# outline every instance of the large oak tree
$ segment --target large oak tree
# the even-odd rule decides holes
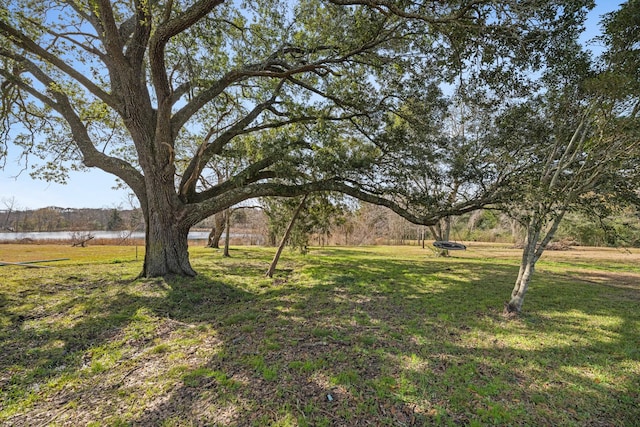
[[[417,211],[384,193],[388,181],[375,166],[391,154],[377,147],[374,139],[363,137],[396,107],[408,102],[387,89],[389,80],[401,84],[407,72],[423,76],[427,84],[415,88],[418,93],[432,91],[462,74],[478,84],[491,80],[494,93],[506,91],[532,67],[536,67],[561,46],[566,32],[578,25],[590,0],[514,1],[461,0],[409,2],[378,0],[250,0],[238,3],[219,0],[94,0],[0,1],[0,25],[1,151],[15,143],[25,155],[45,160],[34,173],[42,178],[64,180],[67,167],[96,167],[116,176],[136,194],[147,222],[144,276],[195,275],[188,258],[187,235],[189,228],[201,220],[249,198],[268,196],[295,196],[314,191],[334,190],[390,207],[416,222],[435,224],[441,214],[423,206]],[[239,171],[221,182],[199,179],[214,158],[232,157]],[[394,147],[401,153],[407,149],[403,145]]]

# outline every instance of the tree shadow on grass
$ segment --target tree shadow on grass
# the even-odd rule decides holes
[[[108,424],[157,425],[358,425],[503,424],[628,425],[638,419],[638,371],[611,366],[639,360],[632,346],[639,319],[624,301],[604,309],[597,306],[602,293],[588,294],[589,288],[573,284],[556,294],[566,279],[543,273],[533,283],[525,317],[509,322],[500,315],[502,301],[508,296],[517,267],[468,259],[415,261],[382,259],[363,252],[335,250],[339,257],[310,258],[274,286],[264,286],[263,267],[248,260],[230,262],[196,278],[143,281],[115,295],[98,297],[87,313],[67,329],[49,331],[35,340],[41,353],[30,362],[29,369],[37,367],[36,361],[55,355],[50,342],[68,342],[76,335],[84,346],[71,351],[77,358],[89,353],[90,360],[77,360],[74,368],[86,377],[74,390],[57,393],[57,409],[74,400],[77,406],[59,417],[59,422],[101,420]],[[596,327],[609,335],[597,339],[585,320],[592,316],[613,317],[609,328]],[[121,352],[114,363],[94,349],[100,348]],[[43,409],[41,416],[29,419],[46,421],[52,415]],[[80,303],[57,307],[68,312]],[[615,385],[611,383],[611,374],[620,374]],[[28,418],[13,418],[17,426]],[[561,312],[585,315],[562,317]]]
[[[247,312],[216,319],[220,325],[216,330],[223,343],[224,354],[190,370],[190,380],[173,390],[171,399],[137,417],[135,424],[152,425],[172,414],[172,423],[191,422],[224,425],[267,425],[273,423],[311,425],[417,425],[479,422],[486,424],[528,424],[625,425],[636,419],[637,377],[630,375],[614,385],[589,377],[589,369],[605,369],[609,359],[594,360],[594,355],[616,355],[623,358],[618,346],[630,340],[628,325],[622,324],[610,342],[552,343],[532,350],[500,338],[519,334],[580,335],[571,320],[548,318],[534,310],[517,323],[505,321],[496,307],[508,295],[516,270],[514,266],[458,261],[431,261],[423,265],[397,260],[366,260],[366,254],[354,250],[347,256],[358,258],[356,263],[342,258],[335,263],[311,263],[302,272],[315,283],[310,286],[298,286],[289,279],[284,286],[269,289],[252,298]],[[567,310],[583,310],[582,305],[568,302],[562,307]],[[592,310],[585,315],[613,314],[606,310]],[[637,322],[620,312],[623,322]]]
[[[209,321],[215,318],[211,308],[246,300],[250,295],[235,287],[209,280],[177,281],[174,287],[162,280],[139,281],[123,280],[116,282],[76,280],[72,277],[62,284],[23,286],[17,294],[0,293],[0,317],[3,321],[0,330],[0,390],[0,425],[6,420],[1,411],[9,409],[8,425],[24,425],[45,424],[56,416],[58,410],[63,408],[67,416],[73,413],[69,405],[87,408],[96,407],[105,414],[119,413],[122,409],[110,402],[110,395],[122,385],[122,381],[109,373],[128,373],[126,365],[135,367],[136,359],[151,346],[175,329],[185,327],[185,322],[198,322]],[[51,403],[37,404],[48,388],[46,399]],[[81,418],[72,422],[82,424],[86,421]],[[58,387],[59,391],[51,393],[51,389]],[[20,401],[27,405],[21,410]]]

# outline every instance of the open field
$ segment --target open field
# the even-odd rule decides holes
[[[274,250],[254,247],[233,248],[231,259],[222,258],[220,252],[200,247],[191,248],[192,263],[200,275],[194,279],[134,279],[141,269],[143,247],[122,246],[92,246],[77,249],[63,245],[0,245],[0,261],[70,258],[66,261],[38,264],[52,268],[0,266],[0,426],[99,425],[189,426],[206,425],[235,426],[573,425],[578,426],[632,426],[640,424],[640,251],[584,248],[561,252],[546,252],[539,264],[521,318],[505,319],[501,313],[517,273],[519,252],[504,245],[470,244],[470,249],[445,260],[417,247],[312,248],[306,257],[286,251],[273,280],[263,277]]]

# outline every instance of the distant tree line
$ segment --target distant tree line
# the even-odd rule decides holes
[[[311,220],[302,219],[302,228],[307,227],[308,232],[304,238],[297,236],[291,239],[290,247],[302,247],[300,241],[316,246],[329,245],[370,245],[383,244],[394,245],[417,244],[430,246],[434,240],[439,240],[438,231],[435,227],[429,227],[413,224],[395,213],[383,207],[360,202],[355,208],[345,209],[324,222],[322,227],[309,228],[309,222],[317,221],[317,216]],[[640,247],[640,212],[632,208],[628,208],[614,216],[600,216],[590,212],[575,212],[568,214],[555,235],[551,249],[579,246]],[[520,248],[526,232],[518,221],[504,212],[498,210],[482,209],[463,215],[450,218],[449,240],[466,243],[477,242],[495,242],[510,243]],[[270,221],[267,226],[271,235],[280,235],[287,218],[282,215],[278,221]],[[273,239],[266,240],[275,244]],[[328,221],[334,221],[328,226]]]
[[[413,224],[386,208],[368,203],[346,203],[342,200],[331,204],[328,198],[310,202],[300,215],[289,242],[290,247],[301,250],[309,246],[339,245],[343,246],[424,244],[428,247],[437,237],[433,228]],[[115,231],[132,230],[141,231],[145,228],[140,210],[112,208],[104,209],[49,207],[35,210],[21,209],[10,209],[6,207],[0,211],[0,228],[6,232],[94,231],[98,230]],[[640,247],[640,211],[628,209],[612,217],[603,217],[587,212],[570,213],[562,223],[555,237],[556,247],[561,248],[569,246],[599,246]],[[234,209],[230,219],[233,244],[276,246],[283,233],[294,207],[291,203],[273,200],[265,201],[263,209],[254,208]],[[503,212],[495,210],[484,209],[450,219],[450,240],[468,243],[477,241],[511,243],[517,246],[522,243],[524,232],[518,222]],[[197,224],[193,229],[208,230],[216,226],[213,216]]]
[[[133,230],[144,231],[144,225],[140,211],[135,209],[123,210],[115,208],[107,209],[95,209],[85,208],[79,209],[55,207],[46,207],[38,209],[12,209],[7,208],[0,210],[0,230],[7,232],[36,232],[105,230],[110,231]]]

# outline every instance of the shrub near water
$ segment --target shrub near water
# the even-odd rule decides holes
[[[508,425],[633,425],[639,417],[640,359],[638,348],[640,277],[637,253],[563,252],[541,262],[520,319],[506,320],[501,316],[502,302],[508,297],[517,269],[517,251],[482,245],[448,259],[430,257],[430,252],[411,247],[313,249],[306,257],[286,252],[274,279],[263,278],[273,250],[244,247],[233,251],[230,260],[211,250],[191,248],[192,262],[201,275],[193,279],[135,279],[143,261],[117,247],[85,248],[41,247],[35,248],[1,245],[0,260],[71,258],[44,269],[0,266],[0,343],[0,424],[5,425],[311,425],[427,425],[431,424]]]

